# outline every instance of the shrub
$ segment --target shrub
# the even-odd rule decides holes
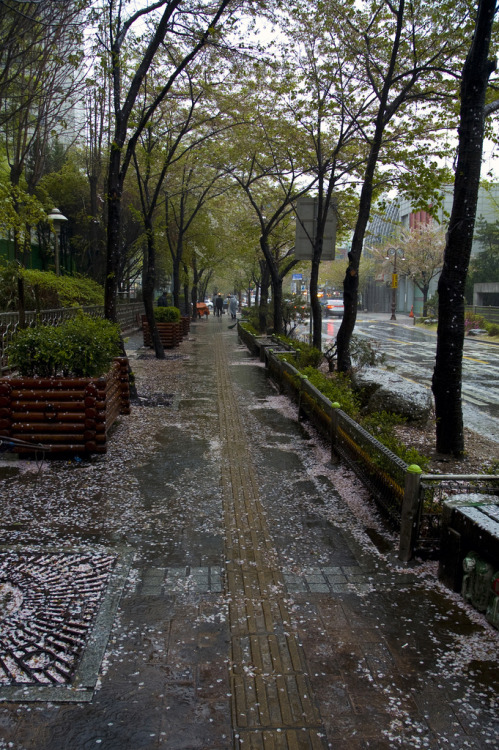
[[[304,342],[281,335],[277,337],[278,340],[289,346],[297,353],[293,360],[289,360],[298,368],[304,368],[309,367],[318,368],[322,361],[323,356],[320,350]]]
[[[485,329],[486,329],[489,336],[499,336],[499,324],[495,323],[493,323],[485,322]]]
[[[483,473],[486,474],[495,475],[499,475],[499,459],[493,459],[489,464],[484,466],[483,469]]]
[[[39,325],[35,327],[19,330],[14,336],[8,350],[9,365],[24,376],[33,377],[69,376],[78,377],[98,377],[103,375],[109,370],[112,360],[121,353],[119,326],[100,318],[95,319],[81,313],[56,327]]]
[[[365,366],[375,366],[382,364],[386,361],[386,355],[379,351],[379,344],[358,336],[353,335],[351,338],[350,351],[352,357],[357,367],[361,368]]]
[[[179,309],[175,307],[171,306],[165,307],[154,307],[154,316],[157,323],[179,322],[181,318],[181,314]]]
[[[465,332],[467,333],[473,329],[485,329],[486,323],[483,317],[470,312],[465,313]]]
[[[252,308],[242,308],[242,314],[245,321],[245,325],[248,331],[247,324],[253,329],[250,332],[254,335],[261,335],[259,328],[259,308],[255,306],[250,307]]]
[[[427,299],[426,312],[427,317],[434,318],[438,317],[438,309],[439,305],[438,292],[437,290],[432,296]]]
[[[358,417],[360,406],[359,400],[353,392],[349,378],[344,374],[340,373],[336,373],[332,376],[327,376],[312,367],[306,367],[302,371],[307,377],[311,384],[315,386],[322,394],[332,402],[338,402],[344,412],[354,419]]]
[[[18,278],[20,274],[24,280],[25,302],[25,310],[43,310],[64,307],[102,305],[104,301],[104,290],[98,283],[89,278],[77,275],[73,276],[66,275],[58,276],[52,272],[30,269],[20,269],[17,264],[9,263],[4,266],[0,266],[0,309],[6,310],[16,307]]]
[[[415,448],[407,446],[400,442],[394,431],[394,427],[405,423],[406,419],[399,415],[389,412],[382,411],[373,413],[365,416],[359,421],[362,427],[407,464],[418,464],[423,470],[429,465],[429,459],[420,454]]]
[[[240,322],[240,326],[250,334],[254,336],[258,336],[260,335],[258,331],[255,326],[250,323],[252,322],[246,321],[241,323]]]

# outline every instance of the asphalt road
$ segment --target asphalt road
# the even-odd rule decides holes
[[[386,356],[386,363],[405,378],[430,388],[435,359],[436,341],[436,332],[413,326],[412,319],[402,315],[395,321],[390,321],[389,314],[366,314],[358,315],[355,334],[372,340]],[[463,399],[463,416],[465,425],[479,434],[499,442],[499,346],[467,337],[464,346],[462,395]],[[341,321],[337,318],[328,318],[323,321],[323,347],[336,337]]]

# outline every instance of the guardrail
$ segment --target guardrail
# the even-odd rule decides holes
[[[333,403],[308,381],[291,363],[279,358],[279,342],[265,337],[252,337],[245,330],[240,337],[255,354],[259,353],[271,377],[298,405],[298,420],[306,416],[330,443],[332,460],[337,462],[340,457],[355,473],[370,491],[377,505],[390,523],[400,534],[398,556],[400,560],[406,562],[412,559],[416,550],[429,553],[438,551],[440,544],[440,524],[443,501],[454,494],[479,493],[499,495],[499,475],[441,475],[423,474],[419,467],[409,466],[341,410],[340,405]]]
[[[100,305],[86,306],[45,310],[40,312],[28,311],[25,314],[26,325],[32,327],[38,323],[55,326],[66,320],[71,318],[81,311],[95,318],[104,317],[104,306]],[[1,312],[0,317],[0,372],[4,373],[7,369],[7,348],[12,337],[19,327],[19,315],[15,312]],[[136,328],[140,328],[140,316],[143,311],[143,305],[140,301],[131,303],[119,303],[117,309],[117,318],[122,332]]]

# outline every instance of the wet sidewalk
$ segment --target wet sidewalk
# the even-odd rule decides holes
[[[2,501],[0,596],[0,747],[18,750],[148,749],[313,748],[499,748],[499,634],[480,616],[438,585],[432,563],[408,570],[397,565],[390,543],[357,480],[343,467],[330,464],[329,452],[306,423],[297,423],[296,408],[272,387],[260,362],[250,356],[224,318],[194,323],[188,340],[158,363],[134,335],[127,344],[141,400],[119,424],[106,455],[90,462],[0,462]]]

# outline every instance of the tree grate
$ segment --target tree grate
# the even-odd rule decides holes
[[[62,553],[43,549],[17,549],[0,551],[0,694],[5,687],[54,686],[69,685],[73,679],[95,621],[118,556],[108,551],[93,550]]]

